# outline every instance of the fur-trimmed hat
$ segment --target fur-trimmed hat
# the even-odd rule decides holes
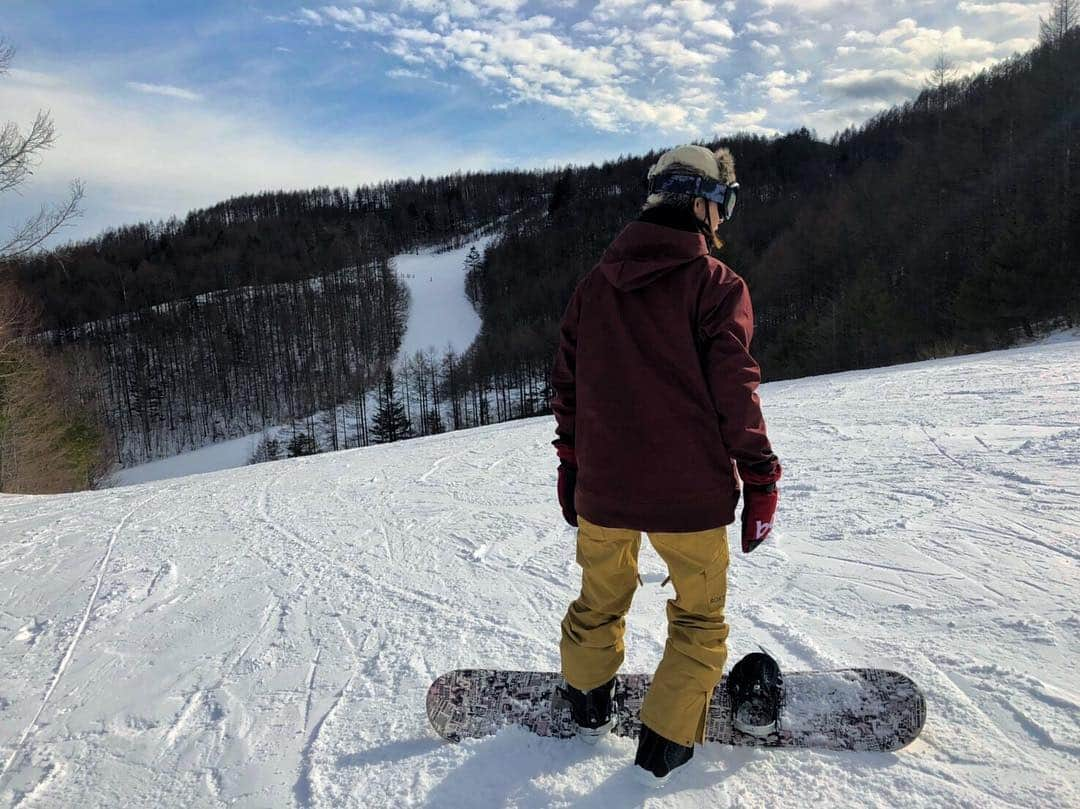
[[[728,148],[722,147],[714,151],[698,145],[683,145],[665,152],[649,170],[648,179],[676,168],[686,168],[692,173],[698,173],[728,185],[736,181],[734,162],[734,157]]]

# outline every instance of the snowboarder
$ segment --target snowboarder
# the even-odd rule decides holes
[[[566,521],[577,528],[577,560],[582,569],[581,594],[570,606],[560,628],[564,691],[582,737],[594,740],[610,728],[613,679],[623,660],[625,618],[638,582],[637,557],[643,530],[667,565],[677,596],[668,601],[668,637],[662,659],[641,708],[642,730],[634,763],[646,779],[662,779],[693,756],[693,745],[703,741],[709,698],[724,669],[728,631],[724,616],[728,557],[726,525],[732,523],[742,478],[742,551],[750,552],[769,536],[777,503],[781,466],[769,443],[757,393],[761,371],[749,351],[753,327],[751,301],[745,281],[708,251],[722,246],[716,229],[733,214],[738,187],[731,151],[687,145],[666,152],[648,172],[649,194],[637,220],[626,226],[575,289],[561,323],[560,341],[551,376],[558,459],[558,498]]]

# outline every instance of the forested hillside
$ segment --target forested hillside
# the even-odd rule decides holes
[[[372,187],[269,193],[233,199],[178,220],[124,227],[54,254],[41,254],[17,266],[22,289],[39,303],[46,335],[58,351],[89,346],[100,362],[101,396],[113,457],[122,467],[239,436],[354,401],[363,423],[368,390],[376,390],[397,353],[408,312],[407,290],[392,271],[391,257],[428,245],[451,245],[496,220],[529,212],[528,202],[539,199],[543,177],[523,172],[400,181]],[[367,444],[367,430],[359,429],[360,440]]]
[[[392,409],[394,384],[408,402],[411,425],[392,436],[424,434],[547,412],[546,385],[558,324],[572,288],[644,201],[646,171],[659,152],[552,172],[472,174],[359,188],[267,193],[230,200],[171,222],[125,227],[53,254],[22,261],[15,269],[22,288],[43,306],[45,332],[54,346],[90,349],[101,359],[104,418],[115,434],[116,458],[126,464],[324,411],[377,387]],[[769,380],[886,364],[1002,345],[1080,319],[1080,199],[1077,133],[1080,110],[1080,34],[1077,30],[975,76],[948,82],[943,74],[917,97],[825,142],[803,129],[778,138],[739,136],[722,141],[733,150],[743,191],[736,219],[725,225],[722,258],[751,283],[758,323],[754,349]],[[399,344],[408,302],[388,263],[393,255],[436,244],[460,245],[466,234],[497,222],[501,238],[468,261],[467,292],[483,319],[482,333],[466,355],[418,359],[388,386],[384,377]]]
[[[733,150],[743,191],[736,217],[722,228],[727,245],[720,257],[748,279],[754,298],[757,326],[754,349],[768,378],[777,379],[893,363],[1004,345],[1053,324],[1075,324],[1080,318],[1080,125],[1080,30],[1075,29],[1057,45],[1045,45],[974,76],[929,87],[916,98],[822,144],[805,130],[777,139],[741,137],[721,141]],[[474,351],[487,373],[514,378],[548,365],[559,318],[573,288],[645,198],[645,174],[655,154],[564,173],[555,185],[547,218],[524,223],[491,249],[471,280],[485,325]]]

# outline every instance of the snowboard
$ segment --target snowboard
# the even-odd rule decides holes
[[[779,731],[760,739],[732,728],[726,684],[722,680],[713,693],[706,728],[706,741],[731,745],[883,752],[901,749],[918,737],[926,718],[926,700],[916,684],[903,674],[883,669],[857,668],[826,671],[784,672],[783,702]],[[445,673],[432,683],[426,697],[427,716],[436,733],[451,742],[492,735],[504,726],[516,725],[544,737],[570,738],[577,734],[568,705],[555,690],[564,682],[561,674],[551,672],[463,669]],[[652,677],[645,674],[620,674],[616,679],[613,708],[615,713],[614,734],[625,737],[636,737],[640,732],[639,709]]]

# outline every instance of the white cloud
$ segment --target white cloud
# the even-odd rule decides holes
[[[759,0],[767,12],[776,9],[791,9],[799,14],[814,14],[826,11],[834,13],[841,9],[850,9],[854,6],[865,5],[871,2],[875,2],[879,0]]]
[[[1033,23],[1036,22],[1041,13],[1047,13],[1046,3],[1028,4],[1013,2],[1001,2],[981,3],[962,1],[958,3],[957,8],[962,13],[974,15],[1002,15]]]
[[[672,8],[688,20],[694,22],[698,22],[706,20],[712,17],[715,13],[715,9],[708,3],[703,0],[674,0],[671,4]]]
[[[775,44],[766,45],[757,40],[753,40],[751,43],[751,47],[761,55],[770,58],[778,58],[781,54],[781,50],[779,46]]]
[[[759,124],[764,120],[767,115],[767,110],[764,108],[759,108],[755,110],[737,114],[733,114],[726,116],[726,121],[735,126],[747,126]]]
[[[877,38],[876,35],[868,31],[864,31],[848,30],[842,39],[849,42],[868,43],[876,42]]]
[[[607,22],[623,20],[630,14],[643,9],[646,5],[645,0],[599,0],[590,15],[593,20]]]
[[[798,95],[798,91],[794,89],[786,89],[779,87],[771,87],[767,89],[766,94],[771,101],[779,103],[788,101]]]
[[[714,42],[710,42],[700,46],[700,49],[710,54],[718,59],[723,59],[728,57],[733,53],[732,49],[718,44]]]
[[[481,9],[469,0],[452,0],[447,4],[446,13],[455,17],[465,19],[479,17],[481,14]]]
[[[706,35],[722,39],[730,40],[734,38],[735,34],[731,26],[727,21],[723,20],[710,19],[698,23],[691,29],[695,32],[700,32]]]
[[[912,18],[905,18],[879,31],[862,29],[845,31],[842,40],[845,44],[836,47],[837,56],[851,60],[852,66],[868,69],[905,71],[912,77],[925,74],[940,54],[944,53],[954,64],[960,76],[976,72],[994,61],[1004,58],[1019,50],[1025,50],[1034,44],[1034,38],[994,39],[983,38],[955,24],[946,28],[925,27]],[[918,82],[909,82],[904,85],[913,90],[918,87]]]
[[[843,7],[849,7],[855,4],[850,0],[760,0],[765,9],[770,10],[779,7],[787,7],[801,13],[813,13],[832,10]]]
[[[658,62],[665,63],[677,69],[704,67],[712,63],[713,57],[698,50],[688,48],[676,39],[666,39],[649,31],[642,34],[639,38],[639,44],[656,58]]]
[[[768,136],[780,133],[774,128],[761,125],[768,113],[764,106],[753,110],[740,113],[730,113],[715,122],[712,129],[721,135],[739,133],[743,132]]]
[[[201,94],[182,88],[170,85],[156,84],[130,81],[126,83],[129,88],[142,93],[164,96],[189,101],[200,101],[203,97]]]
[[[897,100],[906,96],[917,90],[922,84],[921,78],[906,71],[894,69],[853,69],[823,80],[822,86],[840,96],[862,99],[880,99],[884,101]]]
[[[526,4],[526,0],[477,0],[483,7],[508,13],[513,13],[517,11]]]
[[[766,20],[760,23],[748,22],[745,26],[746,31],[767,36],[779,36],[784,33],[784,29],[774,21],[770,20]]]
[[[793,74],[789,73],[784,70],[776,70],[766,75],[762,80],[763,84],[770,87],[785,87],[794,84],[805,84],[811,75],[808,71],[800,70]]]

